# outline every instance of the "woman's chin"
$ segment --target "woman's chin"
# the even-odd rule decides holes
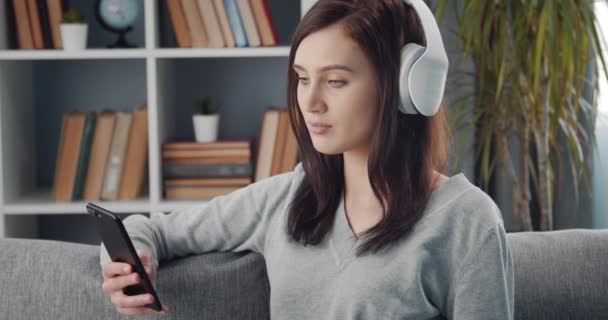
[[[313,145],[316,151],[322,154],[329,155],[335,155],[343,153],[343,150],[337,146],[331,145],[324,143],[315,143],[313,138]]]

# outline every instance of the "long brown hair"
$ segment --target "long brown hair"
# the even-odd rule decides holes
[[[398,82],[401,48],[408,43],[425,44],[424,35],[414,10],[401,0],[318,0],[302,19],[293,36],[289,58],[287,96],[290,121],[299,144],[300,159],[306,175],[290,206],[287,227],[290,239],[306,245],[315,245],[320,243],[332,228],[344,184],[343,155],[328,155],[319,153],[313,145],[297,101],[297,75],[292,68],[296,52],[302,40],[308,35],[339,22],[349,36],[358,44],[376,69],[379,94],[379,116],[372,139],[368,161],[368,173],[372,190],[383,206],[383,220],[365,233],[365,240],[358,249],[357,255],[381,250],[405,236],[422,216],[432,191],[433,169],[443,173],[446,166],[448,150],[448,141],[447,125],[443,109],[431,117],[403,114],[397,110],[399,95]]]

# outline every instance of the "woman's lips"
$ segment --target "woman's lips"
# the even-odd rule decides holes
[[[318,135],[327,133],[332,127],[333,126],[315,123],[311,123],[310,125],[309,123],[309,131],[313,133]]]

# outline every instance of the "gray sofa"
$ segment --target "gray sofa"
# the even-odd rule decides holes
[[[515,319],[608,319],[608,230],[569,229],[560,231],[508,233],[507,237],[513,254],[515,274]],[[0,239],[0,319],[124,319],[116,311],[101,289],[102,279],[98,258],[98,246],[48,240]],[[170,315],[163,318],[181,319],[269,319],[268,303],[269,289],[263,257],[253,253],[213,253],[181,258],[160,263],[157,287],[161,301],[170,308]],[[164,316],[148,316],[141,319],[158,319]]]

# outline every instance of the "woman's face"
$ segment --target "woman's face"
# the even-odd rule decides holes
[[[295,55],[293,68],[298,75],[297,98],[300,109],[304,118],[315,149],[324,154],[339,154],[349,151],[360,151],[367,152],[376,121],[379,112],[376,73],[368,58],[360,48],[343,30],[338,23],[309,35],[300,43]],[[331,127],[327,129],[312,127],[314,121]]]

